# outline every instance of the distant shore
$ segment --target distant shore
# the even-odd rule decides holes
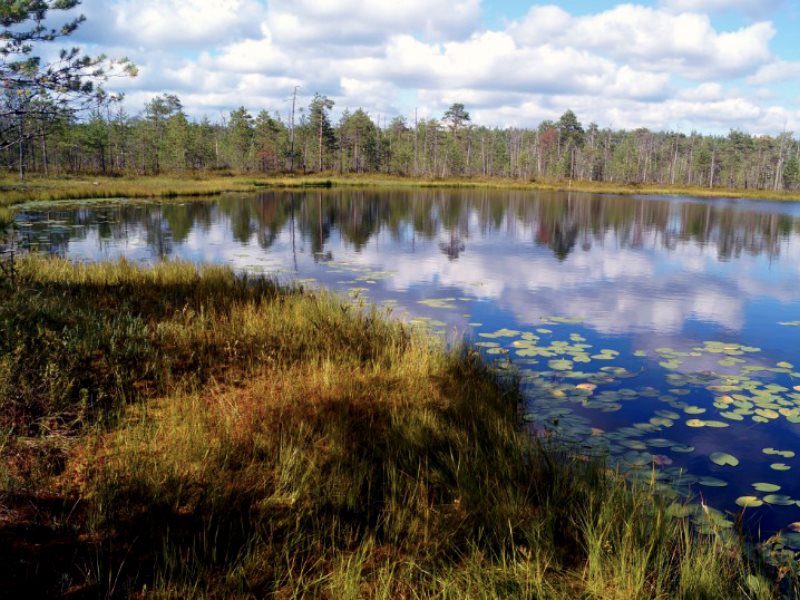
[[[628,195],[667,195],[709,198],[742,198],[781,201],[800,201],[800,191],[778,192],[764,190],[694,187],[651,184],[622,184],[588,181],[530,181],[506,178],[452,178],[440,179],[371,175],[346,175],[330,174],[274,176],[251,174],[223,175],[211,173],[193,175],[131,176],[118,177],[96,176],[31,177],[21,182],[9,174],[0,178],[0,208],[33,201],[80,200],[102,198],[165,198],[216,195],[226,193],[263,191],[269,189],[328,187],[464,188],[509,190],[552,191]]]

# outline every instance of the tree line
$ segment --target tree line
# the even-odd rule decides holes
[[[16,144],[0,149],[0,161],[9,169],[53,175],[62,174],[151,175],[222,170],[240,173],[367,173],[432,178],[467,177],[500,177],[524,180],[579,180],[627,184],[678,185],[766,190],[794,190],[800,188],[800,143],[789,133],[756,136],[735,129],[723,136],[641,129],[617,131],[594,124],[583,125],[570,109],[555,121],[545,121],[535,128],[493,128],[474,125],[463,104],[453,104],[440,118],[376,120],[363,109],[345,110],[334,124],[332,118],[333,100],[316,94],[308,106],[284,117],[264,110],[255,114],[242,106],[215,121],[189,119],[178,96],[165,93],[150,100],[139,114],[133,116],[111,103],[81,119],[69,112],[45,122],[38,113],[25,127],[35,129],[37,136],[21,136]]]

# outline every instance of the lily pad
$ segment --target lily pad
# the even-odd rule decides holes
[[[728,485],[727,482],[721,479],[713,477],[706,476],[698,478],[697,483],[703,486],[710,487],[725,487]]]
[[[417,303],[422,304],[431,308],[439,308],[446,309],[455,308],[457,307],[451,303],[455,302],[455,298],[435,298],[431,299],[421,300]]]
[[[728,466],[735,467],[740,464],[738,458],[730,454],[722,452],[715,452],[710,455],[710,460],[714,463],[720,466]]]
[[[770,468],[777,471],[788,471],[792,468],[790,466],[785,464],[786,463],[774,463],[770,465]]]
[[[752,484],[752,487],[757,491],[768,493],[773,493],[779,491],[781,488],[781,486],[773,484],[767,483],[762,483],[760,482]]]
[[[725,428],[730,426],[728,424],[720,421],[695,419],[691,419],[686,422],[686,426],[693,428],[700,428],[704,427],[715,428]]]
[[[678,444],[670,447],[670,451],[678,453],[687,454],[691,453],[695,451],[695,447],[693,446],[682,444]]]
[[[671,517],[676,518],[687,518],[691,516],[695,513],[697,509],[693,505],[687,504],[682,504],[674,503],[667,507],[666,514]]]
[[[794,504],[794,502],[790,496],[777,494],[771,494],[764,497],[763,501],[769,504],[781,506],[788,506]]]
[[[755,496],[741,496],[735,501],[738,506],[745,508],[755,508],[763,506],[764,502]]]
[[[548,362],[548,366],[552,369],[558,371],[566,371],[572,369],[573,365],[573,362],[569,360],[552,360]]]
[[[490,333],[479,333],[480,337],[489,338],[516,337],[520,335],[519,331],[507,329],[504,328],[494,332]]]

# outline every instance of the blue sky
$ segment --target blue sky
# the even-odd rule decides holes
[[[177,93],[191,116],[217,118],[239,105],[286,115],[292,88],[299,85],[303,105],[317,91],[332,97],[337,111],[362,107],[375,117],[440,117],[449,104],[463,101],[477,123],[493,126],[532,126],[572,108],[584,123],[593,121],[603,126],[717,132],[739,129],[760,133],[800,130],[800,7],[795,0],[644,0],[622,3],[605,0],[569,0],[542,2],[499,0],[407,0],[397,3],[380,0],[84,0],[81,10],[89,20],[75,38],[92,51],[129,57],[139,64],[141,75],[133,81],[112,82],[127,94],[127,109],[134,114],[158,92]]]

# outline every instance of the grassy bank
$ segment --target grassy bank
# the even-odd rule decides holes
[[[702,534],[683,515],[690,513],[647,487],[634,488],[599,464],[569,452],[553,440],[536,440],[520,428],[517,382],[490,369],[469,349],[448,351],[423,333],[347,305],[326,294],[278,287],[265,280],[237,278],[228,270],[167,263],[145,271],[125,263],[84,266],[29,257],[20,262],[17,284],[0,283],[0,595],[93,597],[358,598],[777,598],[778,578],[750,561],[740,540],[721,531]]]
[[[345,176],[328,174],[320,176],[271,177],[253,175],[222,176],[214,175],[139,177],[73,177],[53,178],[31,177],[23,182],[8,176],[0,178],[0,207],[35,201],[75,200],[94,198],[163,198],[212,195],[234,192],[249,192],[272,188],[313,187],[424,187],[506,189],[541,191],[569,191],[590,193],[619,194],[679,195],[703,197],[752,198],[774,200],[800,200],[800,192],[781,192],[676,186],[614,184],[582,181],[542,181],[532,182],[513,179],[489,178],[467,178],[433,179],[368,175]]]

